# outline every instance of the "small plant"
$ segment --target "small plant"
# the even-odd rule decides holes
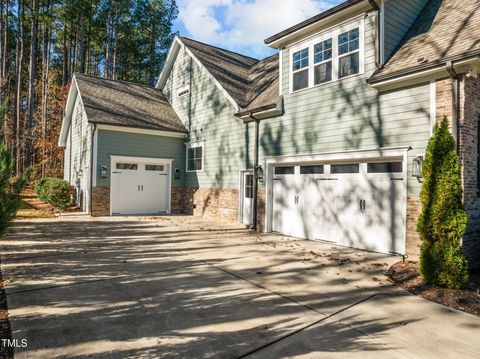
[[[36,184],[35,189],[38,197],[42,200],[48,203],[61,210],[65,209],[72,205],[72,199],[74,192],[74,188],[66,181],[62,179],[56,178],[47,177],[39,180]]]
[[[461,288],[468,282],[468,264],[462,252],[461,242],[466,230],[468,222],[468,217],[464,209],[462,198],[463,193],[461,179],[461,173],[459,157],[455,150],[455,141],[448,128],[448,121],[446,116],[440,125],[435,127],[434,133],[428,143],[423,169],[423,182],[420,196],[422,211],[417,224],[417,229],[421,237],[420,272],[425,281],[430,284],[452,288]]]

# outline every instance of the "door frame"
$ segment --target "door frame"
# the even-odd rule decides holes
[[[339,151],[308,154],[277,156],[265,157],[266,175],[266,202],[265,233],[272,232],[273,212],[273,189],[274,167],[280,165],[285,165],[290,164],[296,166],[304,164],[310,164],[320,162],[327,162],[356,160],[360,161],[377,160],[402,159],[403,170],[404,193],[408,198],[408,153],[412,148],[409,146],[402,146],[400,147],[389,147],[360,150]],[[407,197],[404,205],[404,213],[405,219],[407,218]],[[404,237],[404,243],[406,246],[406,241],[407,231],[405,222]]]
[[[167,184],[166,192],[167,204],[167,209],[166,214],[171,214],[171,204],[172,182],[172,167],[173,159],[161,158],[144,157],[128,156],[110,155],[110,208],[109,212],[111,217],[113,212],[112,201],[112,177],[114,169],[114,163],[121,161],[132,161],[141,164],[160,164],[166,166],[167,178],[166,182]]]
[[[253,176],[254,170],[252,169],[243,169],[239,171],[239,195],[238,216],[238,222],[242,224],[243,224],[243,215],[244,195],[244,190],[245,192],[244,184],[244,180],[245,174],[252,174]]]

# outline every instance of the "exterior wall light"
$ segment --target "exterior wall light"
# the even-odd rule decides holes
[[[420,179],[424,176],[422,175],[424,156],[422,155],[418,155],[413,159],[412,168],[412,176],[418,178],[416,179]]]
[[[262,183],[264,182],[264,171],[263,169],[259,164],[256,168],[256,177],[259,182]]]

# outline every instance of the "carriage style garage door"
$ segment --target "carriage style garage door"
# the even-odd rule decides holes
[[[152,214],[169,213],[170,209],[170,174],[171,160],[112,156],[111,173],[111,191],[110,198],[112,215],[143,214]]]
[[[398,159],[359,161],[358,160],[326,163],[292,164],[284,164],[273,167],[272,199],[272,230],[287,235],[316,240],[324,240],[351,247],[387,253],[405,253],[406,190],[403,159]]]

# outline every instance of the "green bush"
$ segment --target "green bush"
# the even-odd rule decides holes
[[[62,210],[67,208],[72,205],[72,199],[74,192],[74,188],[66,181],[62,179],[46,177],[41,179],[37,181],[35,188],[38,197],[42,200]]]
[[[468,217],[464,209],[462,198],[463,194],[461,179],[461,173],[459,157],[455,150],[455,141],[448,128],[448,121],[446,116],[440,125],[435,127],[435,131],[428,144],[423,169],[423,181],[420,196],[422,211],[417,224],[417,228],[422,242],[420,260],[420,272],[425,281],[430,284],[452,288],[460,288],[468,282],[468,265],[461,248],[461,242],[466,230],[468,222]]]

